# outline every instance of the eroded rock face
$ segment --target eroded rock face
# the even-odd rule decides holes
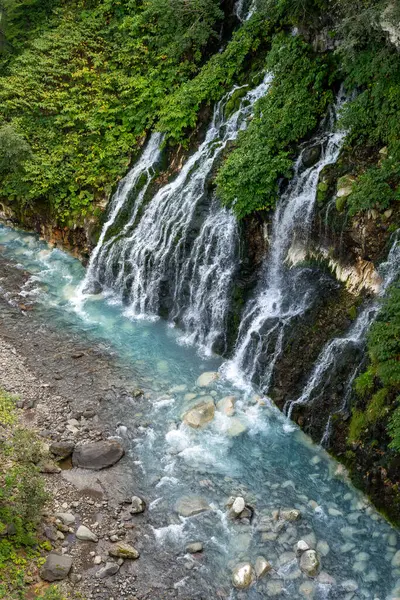
[[[215,413],[215,407],[213,399],[198,404],[183,415],[183,421],[191,427],[196,428],[200,428],[208,423],[213,420]]]
[[[65,579],[68,575],[71,569],[72,565],[72,557],[66,554],[62,555],[52,552],[47,556],[46,561],[41,570],[40,573],[41,578],[48,582],[52,582],[61,580]]]
[[[100,470],[112,466],[120,460],[124,454],[124,450],[121,444],[114,440],[106,440],[85,444],[75,447],[72,457],[73,466],[86,469],[95,470]]]
[[[240,563],[234,568],[232,576],[232,582],[235,588],[240,589],[245,589],[251,586],[255,579],[255,574],[252,565],[249,563]]]
[[[182,516],[187,517],[193,516],[205,511],[210,510],[210,507],[207,501],[203,498],[199,496],[184,496],[178,500],[175,506],[176,512]]]
[[[310,577],[315,577],[318,575],[320,568],[320,561],[316,551],[311,549],[302,553],[300,559],[299,564],[301,571]]]

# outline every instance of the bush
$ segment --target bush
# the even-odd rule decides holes
[[[321,117],[334,97],[330,88],[333,79],[332,66],[327,58],[314,55],[310,46],[297,37],[282,35],[275,36],[266,63],[266,70],[272,72],[275,76],[269,92],[258,101],[254,118],[247,129],[238,137],[237,146],[228,157],[217,175],[217,193],[225,205],[232,208],[239,219],[256,210],[274,208],[278,195],[279,178],[290,176],[298,141],[309,135],[316,127]]]

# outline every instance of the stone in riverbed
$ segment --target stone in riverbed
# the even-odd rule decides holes
[[[236,497],[232,505],[230,510],[232,515],[237,517],[238,516],[242,513],[245,508],[245,501],[243,497]]]
[[[398,568],[400,567],[400,550],[398,551],[397,551],[395,555],[394,555],[392,559],[391,564],[393,567]]]
[[[121,444],[114,440],[105,440],[77,446],[75,448],[72,457],[72,464],[76,467],[93,470],[100,470],[112,466],[120,460],[124,454],[124,450]]]
[[[46,561],[41,569],[40,574],[41,578],[46,581],[51,582],[57,581],[65,579],[68,575],[71,569],[72,565],[72,557],[66,554],[62,555],[52,552],[47,556]]]
[[[260,556],[256,558],[255,565],[255,572],[258,579],[262,577],[266,574],[272,569],[272,566],[264,557]]]
[[[114,557],[126,559],[131,559],[135,560],[140,556],[138,551],[132,546],[124,542],[118,542],[112,546],[109,550],[109,555]]]
[[[78,529],[75,534],[77,538],[78,539],[82,541],[88,541],[97,542],[98,540],[97,536],[93,533],[90,529],[83,525],[80,525]]]
[[[193,543],[189,543],[186,547],[186,552],[193,554],[195,554],[203,551],[203,544],[200,542],[191,542]]]
[[[65,441],[58,441],[51,443],[49,449],[51,453],[55,456],[57,460],[62,460],[68,458],[73,452],[75,446],[75,442]]]
[[[219,378],[219,374],[216,372],[205,372],[199,376],[195,384],[199,387],[206,387],[208,386]]]
[[[301,540],[297,542],[295,552],[297,557],[300,557],[305,551],[310,550],[310,547],[306,541],[302,540]]]
[[[207,501],[203,498],[199,496],[184,496],[179,499],[176,504],[175,507],[176,512],[182,516],[187,517],[193,516],[201,513],[202,512],[210,510],[210,507]]]
[[[240,563],[234,568],[232,576],[232,581],[235,588],[240,589],[245,589],[251,586],[255,580],[255,575],[252,567],[250,563]]]
[[[318,575],[320,568],[320,561],[318,556],[315,550],[307,550],[302,553],[300,559],[299,564],[301,571],[310,577],[315,577]]]
[[[104,567],[103,567],[96,572],[96,577],[102,579],[106,577],[112,576],[116,574],[119,570],[119,568],[120,568],[118,564],[113,562],[107,562]]]
[[[228,428],[226,432],[229,437],[236,437],[240,435],[246,431],[246,427],[239,418],[234,417],[230,417],[230,422]]]
[[[74,522],[75,524],[75,516],[71,513],[56,513],[56,518],[60,519],[66,526],[71,526]]]
[[[217,410],[222,413],[228,416],[232,416],[235,412],[235,397],[233,396],[228,396],[221,399],[221,400],[217,402]]]
[[[200,428],[208,423],[213,420],[215,413],[215,406],[212,399],[198,404],[188,411],[183,415],[183,421],[188,425],[193,428]]]
[[[130,513],[132,514],[136,514],[143,513],[145,509],[145,503],[143,499],[138,496],[134,496],[133,495],[130,509]]]
[[[299,510],[295,509],[287,509],[285,510],[281,510],[279,514],[279,518],[285,521],[293,522],[299,520],[301,517],[301,513]]]

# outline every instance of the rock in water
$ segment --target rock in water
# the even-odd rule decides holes
[[[130,509],[130,513],[132,514],[136,514],[143,513],[145,509],[145,503],[143,499],[137,496],[133,496],[132,499],[132,503]]]
[[[233,516],[238,516],[242,513],[245,508],[245,501],[243,497],[236,497],[231,507],[231,512]]]
[[[210,510],[210,507],[208,503],[204,498],[197,496],[186,496],[179,499],[176,504],[175,507],[176,512],[182,516],[187,517],[193,516],[205,511]]]
[[[320,561],[317,554],[315,550],[310,549],[302,553],[300,559],[299,564],[301,571],[310,577],[314,577],[317,576],[320,568]]]
[[[233,396],[228,396],[221,399],[221,400],[217,402],[217,410],[222,413],[228,416],[233,416],[233,415],[235,411],[235,397]]]
[[[231,417],[230,420],[228,428],[226,432],[229,437],[236,437],[240,435],[246,431],[246,427],[239,418],[233,417]]]
[[[104,567],[103,567],[97,571],[96,576],[97,577],[101,579],[111,576],[115,575],[118,571],[120,567],[117,563],[107,562]]]
[[[262,577],[266,574],[272,569],[272,566],[264,557],[260,556],[256,558],[255,565],[255,571],[257,578],[261,578]]]
[[[305,168],[309,168],[316,164],[320,158],[322,149],[321,145],[316,145],[311,147],[304,150],[302,154],[302,163]]]
[[[138,551],[132,546],[124,542],[118,542],[112,546],[112,547],[109,551],[109,555],[114,557],[126,559],[136,559],[140,556]]]
[[[299,510],[295,509],[287,509],[285,510],[281,510],[279,514],[279,518],[285,521],[293,522],[299,520],[301,517],[301,513]]]
[[[66,554],[62,555],[52,552],[47,556],[46,561],[41,569],[40,574],[41,578],[46,581],[51,582],[57,581],[65,579],[68,575],[71,569],[72,565],[72,557]]]
[[[75,447],[72,457],[73,466],[86,469],[95,470],[100,470],[111,466],[118,462],[124,454],[124,450],[121,444],[113,439],[85,444]]]
[[[251,586],[255,579],[254,571],[250,563],[240,563],[234,568],[232,576],[232,581],[235,588],[242,589],[249,588],[247,587]]]
[[[197,378],[196,385],[200,387],[206,387],[208,386],[219,378],[219,374],[216,372],[206,372],[201,375]]]
[[[198,553],[203,551],[203,544],[200,542],[191,542],[193,543],[189,543],[186,547],[186,552],[193,554]]]
[[[310,547],[307,542],[303,540],[299,540],[297,543],[295,551],[297,557],[300,557],[305,551],[310,550]]]
[[[81,524],[75,534],[77,538],[78,539],[82,541],[88,541],[97,542],[98,540],[97,536],[85,526]]]
[[[183,421],[191,427],[195,428],[199,428],[203,426],[209,422],[213,420],[215,413],[215,406],[213,400],[208,400],[210,401],[200,403],[188,411],[183,415]]]

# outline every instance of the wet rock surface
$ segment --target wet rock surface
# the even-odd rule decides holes
[[[124,454],[124,450],[121,444],[114,440],[105,440],[76,446],[72,455],[72,462],[75,467],[94,470],[100,470],[112,466],[120,460]]]

